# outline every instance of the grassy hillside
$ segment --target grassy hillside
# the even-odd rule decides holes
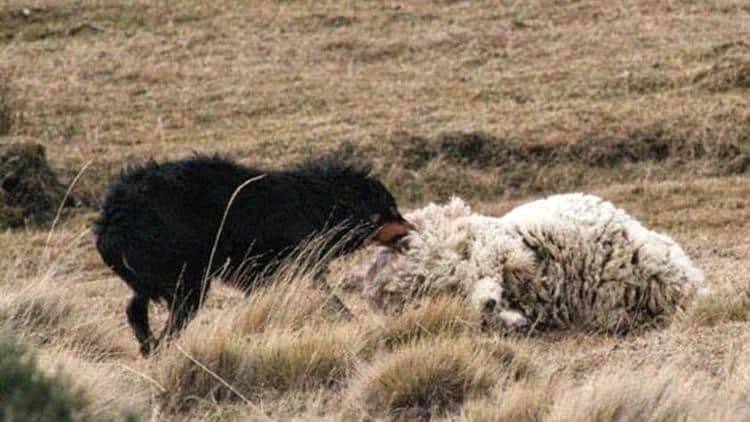
[[[0,143],[31,141],[43,144],[52,165],[67,184],[85,167],[72,192],[79,206],[67,209],[55,226],[0,232],[0,321],[37,352],[39,365],[51,373],[60,370],[86,395],[84,415],[121,419],[134,412],[146,419],[289,419],[438,418],[475,420],[746,419],[750,369],[743,358],[750,344],[748,326],[750,265],[750,8],[745,1],[572,1],[310,2],[292,1],[212,2],[16,1],[0,1]],[[221,152],[247,164],[276,167],[327,154],[370,163],[406,209],[459,194],[480,211],[498,216],[521,202],[552,192],[585,190],[611,199],[650,226],[674,236],[705,271],[717,294],[696,304],[667,328],[622,338],[570,333],[506,339],[479,332],[468,309],[445,298],[400,316],[384,316],[368,308],[353,291],[344,292],[345,301],[357,311],[354,321],[340,321],[326,313],[321,295],[306,288],[304,273],[280,277],[279,285],[245,300],[226,287],[213,290],[206,308],[175,344],[148,361],[140,358],[123,313],[129,290],[103,266],[94,251],[88,227],[107,181],[127,162],[180,157],[194,152]],[[163,322],[165,309],[153,307],[156,318]]]

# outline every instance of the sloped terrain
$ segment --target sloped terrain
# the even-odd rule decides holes
[[[615,5],[597,1],[365,2],[122,2],[10,1],[0,4],[0,145],[26,139],[41,144],[61,183],[54,188],[59,197],[80,172],[71,192],[76,201],[52,228],[29,226],[0,232],[0,322],[17,340],[36,352],[39,366],[49,374],[60,372],[84,395],[77,413],[91,418],[122,420],[137,414],[145,420],[292,419],[643,420],[742,420],[748,418],[750,368],[746,363],[750,301],[750,47],[748,43],[750,8],[743,1],[636,1]],[[149,360],[141,359],[123,315],[129,289],[105,268],[94,251],[89,226],[107,181],[130,161],[181,157],[195,151],[225,153],[244,163],[277,167],[329,153],[349,161],[369,162],[407,210],[458,193],[482,212],[498,216],[520,203],[548,193],[581,190],[598,194],[626,209],[649,226],[672,235],[703,268],[716,295],[698,301],[668,327],[624,337],[563,333],[507,338],[482,332],[462,303],[446,297],[396,316],[380,315],[360,300],[355,288],[341,292],[356,318],[344,322],[325,311],[325,298],[295,271],[246,299],[227,287],[214,288],[203,312],[177,340]],[[166,310],[155,306],[151,315],[161,324]]]

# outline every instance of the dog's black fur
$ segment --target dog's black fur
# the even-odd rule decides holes
[[[127,308],[127,318],[145,356],[158,341],[151,334],[148,318],[149,300],[163,300],[170,306],[170,317],[164,332],[169,335],[183,328],[200,306],[208,289],[208,275],[222,269],[235,268],[252,256],[253,267],[243,269],[243,276],[235,282],[248,292],[260,272],[266,272],[312,235],[337,227],[335,234],[324,248],[333,248],[334,242],[345,238],[343,246],[339,243],[333,257],[356,249],[387,225],[405,223],[390,192],[365,169],[343,165],[330,161],[308,164],[286,171],[265,171],[245,167],[219,157],[195,156],[178,161],[129,167],[110,186],[99,217],[94,224],[97,248],[105,263],[133,289],[134,295]],[[231,196],[245,181],[258,177],[239,191],[227,214],[223,228],[216,242],[220,225]],[[211,259],[215,241],[217,246]]]

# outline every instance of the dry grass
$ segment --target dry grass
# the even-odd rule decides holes
[[[361,407],[373,412],[389,415],[403,415],[414,414],[421,417],[453,408],[468,398],[476,395],[487,394],[505,375],[502,369],[493,365],[491,355],[466,338],[457,340],[444,339],[407,345],[377,359],[370,365],[360,370],[358,375],[352,386],[353,391],[352,395]]]
[[[750,316],[750,289],[748,285],[743,284],[714,292],[708,296],[699,297],[689,309],[687,316],[688,321],[695,324],[705,326],[714,326],[721,323],[734,322],[742,322],[747,321]]]
[[[672,369],[663,374],[656,372],[644,377],[645,373],[603,373],[579,386],[571,386],[560,390],[559,395],[551,409],[549,420],[568,421],[572,420],[583,421],[642,420],[655,421],[698,420],[711,419],[709,414],[700,414],[710,408],[706,400],[709,399],[708,389],[698,381],[677,370]],[[622,380],[613,384],[613,379]]]
[[[750,8],[740,0],[602,2],[598,1],[362,2],[231,2],[0,1],[0,144],[17,139],[42,143],[53,166],[68,183],[88,160],[94,161],[72,191],[81,206],[52,231],[24,228],[0,233],[0,324],[36,348],[44,369],[65,372],[88,396],[87,415],[94,419],[123,419],[130,411],[148,420],[437,418],[477,420],[744,420],[749,416],[750,368],[743,362],[750,343],[748,332],[750,253],[750,108],[748,103],[750,48],[746,40]],[[248,298],[218,284],[189,330],[149,361],[140,358],[123,313],[130,291],[101,264],[86,230],[107,181],[126,161],[180,157],[192,151],[225,152],[245,163],[276,167],[326,153],[351,161],[369,161],[406,208],[459,193],[484,213],[500,215],[524,200],[552,191],[585,190],[608,198],[651,226],[673,235],[705,271],[715,295],[700,299],[670,326],[625,337],[551,333],[530,338],[503,338],[477,329],[475,316],[456,299],[440,298],[396,315],[380,315],[351,293],[343,296],[355,316],[344,322],[327,306],[328,295],[310,285],[310,254]],[[157,324],[165,319],[165,309],[154,305],[150,311]]]
[[[461,418],[472,421],[543,421],[548,414],[552,401],[553,388],[548,385],[533,383],[518,383],[504,389],[499,389],[489,398],[482,398],[469,401],[464,407]]]
[[[307,277],[291,278],[283,277],[269,286],[258,289],[237,309],[232,323],[233,331],[237,336],[276,330],[296,330],[306,327],[316,326],[335,321],[339,318],[328,305],[328,295],[320,289],[314,287],[313,282]]]
[[[373,318],[367,331],[366,337],[367,349],[372,350],[383,348],[390,349],[425,338],[450,338],[466,332],[478,329],[478,316],[457,297],[445,296],[431,299],[422,303],[417,308],[405,309],[402,313],[381,318]]]
[[[47,241],[48,233],[12,232],[3,235],[7,248],[2,266],[5,298],[1,307],[4,325],[39,347],[44,368],[65,370],[89,396],[88,414],[116,418],[130,412],[157,418],[282,418],[439,417],[478,420],[569,420],[594,414],[603,420],[616,414],[652,417],[663,415],[739,415],[750,372],[736,360],[750,343],[744,332],[746,312],[744,275],[749,268],[750,246],[741,234],[750,217],[733,205],[745,199],[748,187],[745,179],[715,179],[684,184],[652,184],[646,197],[634,196],[635,186],[617,186],[596,192],[618,202],[658,227],[668,227],[705,269],[717,294],[697,301],[673,326],[623,338],[591,335],[552,334],[530,338],[503,338],[478,330],[476,315],[455,298],[440,297],[393,315],[381,315],[347,292],[343,299],[355,312],[355,318],[346,322],[325,306],[327,294],[312,285],[308,271],[292,266],[279,279],[246,297],[218,284],[201,314],[175,342],[148,361],[139,358],[122,311],[129,295],[126,287],[101,267],[82,228],[87,219],[66,221]],[[512,206],[513,202],[483,204],[479,207],[495,213]],[[743,219],[731,225],[707,224],[732,217]],[[685,209],[677,226],[670,209]],[[682,378],[693,380],[685,399]],[[730,410],[719,410],[715,403],[731,403]],[[155,307],[156,319],[164,319],[164,309]],[[669,368],[657,368],[669,360]]]
[[[449,194],[462,166],[435,162],[433,170],[413,171],[390,147],[409,136],[432,138],[444,132],[483,132],[527,149],[610,143],[617,154],[619,142],[663,142],[710,147],[718,143],[747,147],[750,131],[744,94],[748,56],[742,17],[748,13],[741,3],[728,0],[666,6],[652,0],[641,0],[617,6],[590,1],[549,6],[542,2],[481,2],[477,4],[414,2],[392,6],[370,1],[354,6],[332,2],[268,2],[258,5],[215,2],[209,6],[196,2],[149,3],[36,1],[27,18],[20,13],[27,3],[7,1],[2,16],[0,75],[6,75],[13,98],[21,98],[15,111],[31,123],[13,129],[19,135],[44,141],[59,166],[72,170],[92,157],[98,177],[81,186],[92,203],[108,175],[129,158],[179,156],[190,150],[229,152],[247,163],[281,165],[337,148],[343,140],[364,152],[403,198],[416,202]],[[646,177],[662,179],[723,172],[722,164],[707,160],[668,159],[668,164],[644,154],[621,171],[535,162],[508,170],[471,171],[459,187],[467,195],[478,197],[560,189]]]
[[[195,337],[183,336],[181,347],[170,351],[153,362],[159,384],[164,388],[164,400],[173,406],[183,407],[190,406],[190,402],[205,400],[212,403],[231,401],[245,401],[292,391],[303,391],[316,388],[335,388],[351,367],[357,351],[357,331],[328,326],[324,333],[311,329],[295,332],[273,332],[255,336],[235,336],[232,331],[216,332],[208,337],[203,333]]]

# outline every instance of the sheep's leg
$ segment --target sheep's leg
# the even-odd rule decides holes
[[[364,276],[362,294],[368,299],[370,303],[374,304],[377,308],[382,309],[385,304],[385,299],[384,295],[385,283],[378,280],[378,275],[385,270],[386,267],[393,267],[400,255],[390,249],[386,249],[379,252],[367,271]]]
[[[148,310],[149,297],[136,292],[126,308],[127,318],[130,325],[140,346],[140,352],[144,357],[150,354],[152,344],[154,341],[149,325]]]
[[[506,309],[499,312],[499,317],[501,321],[505,326],[507,328],[515,330],[523,330],[529,326],[529,320],[520,312]]]

